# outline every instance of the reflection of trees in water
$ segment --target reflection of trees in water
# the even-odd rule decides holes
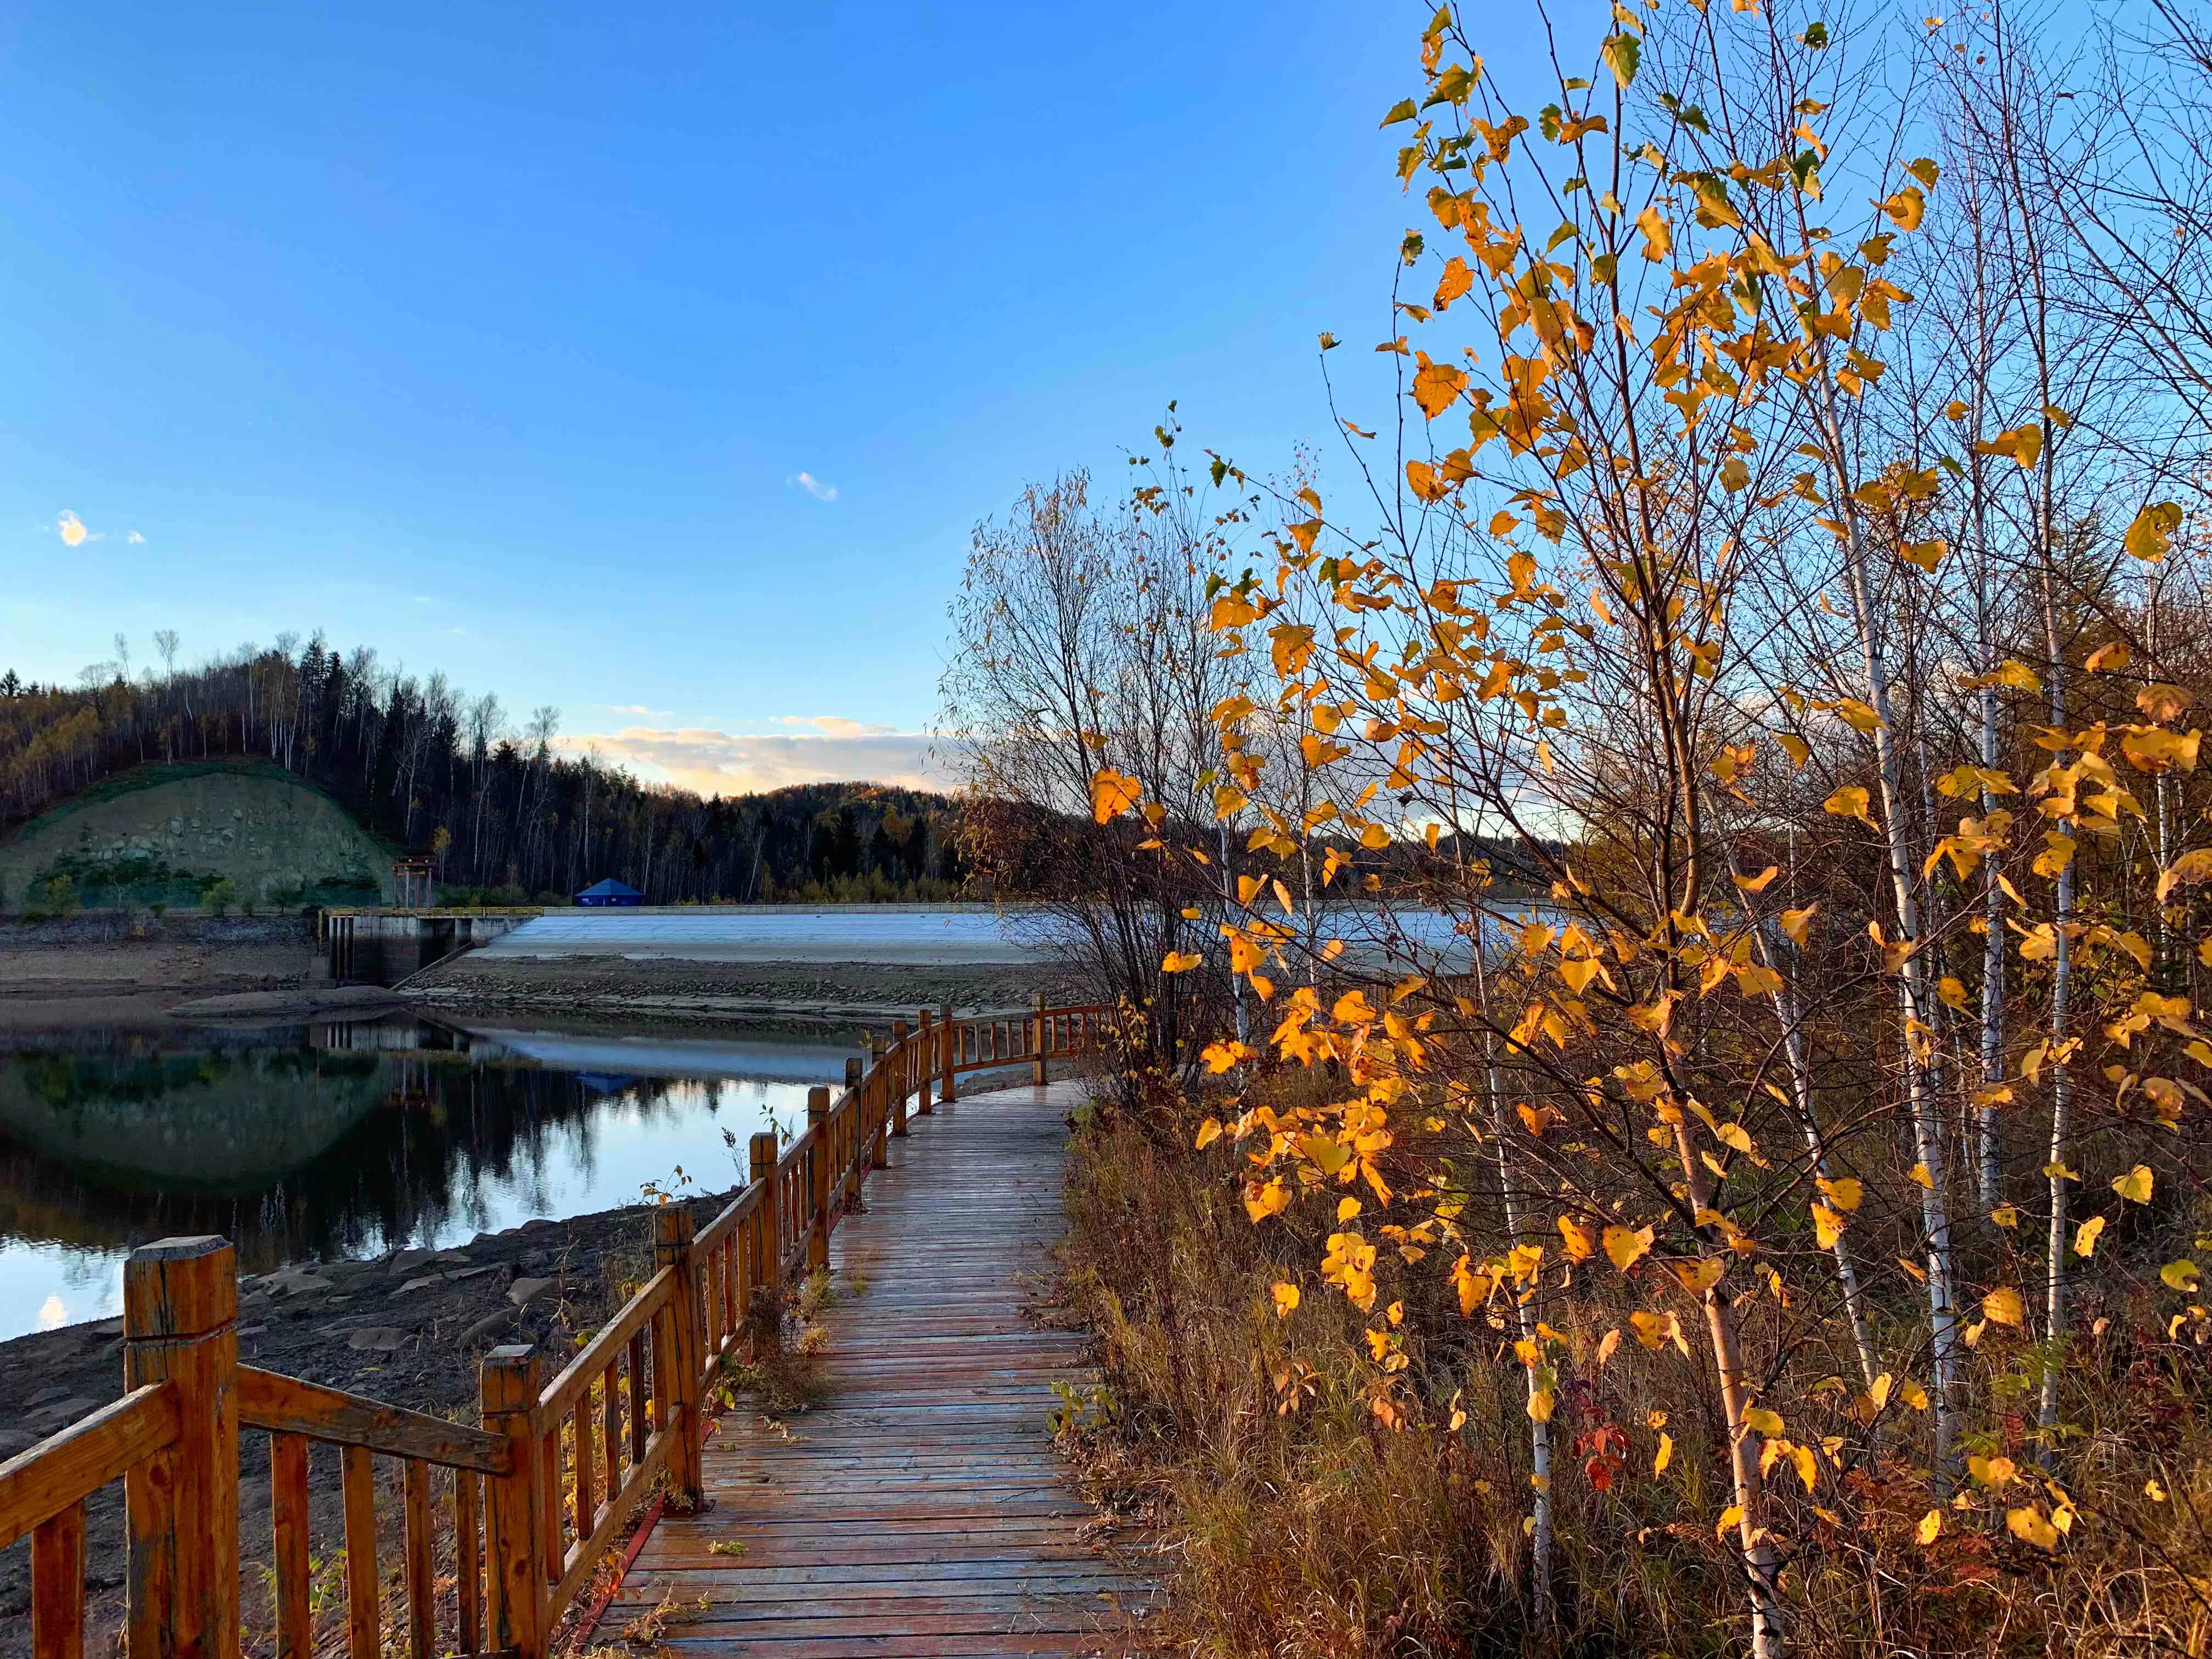
[[[52,1041],[0,1059],[0,1086],[42,1103],[65,1131],[40,1146],[0,1129],[0,1231],[21,1239],[113,1249],[163,1236],[216,1232],[232,1238],[250,1272],[301,1256],[369,1254],[396,1241],[479,1231],[493,1218],[493,1200],[547,1213],[549,1176],[596,1169],[599,1127],[612,1110],[664,1121],[696,1109],[701,1085],[623,1078],[613,1092],[570,1074],[470,1054],[347,1052],[308,1047],[303,1032],[280,1046],[262,1033],[252,1042],[196,1038],[192,1050],[146,1040]],[[198,1124],[226,1137],[239,1182],[209,1179],[209,1146],[198,1144],[189,1180],[163,1168],[159,1145],[128,1146],[132,1124],[158,1124],[170,1135]],[[351,1123],[313,1157],[274,1174],[270,1156],[293,1125],[266,1121],[268,1107],[296,1112],[303,1095]],[[99,1128],[111,1118],[117,1127],[101,1146]]]

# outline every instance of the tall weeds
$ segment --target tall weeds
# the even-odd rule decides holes
[[[1528,1618],[1524,1520],[1530,1474],[1523,1398],[1504,1320],[1462,1320],[1456,1307],[1407,1305],[1409,1374],[1395,1425],[1376,1414],[1378,1373],[1357,1311],[1340,1297],[1314,1297],[1282,1318],[1273,1287],[1304,1276],[1320,1241],[1297,1222],[1255,1228],[1244,1213],[1236,1156],[1184,1150],[1117,1113],[1087,1121],[1070,1153],[1064,1294],[1096,1333],[1105,1382],[1096,1411],[1067,1438],[1099,1497],[1155,1524],[1168,1590],[1166,1643],[1176,1651],[1225,1656],[1730,1654],[1743,1644],[1739,1567],[1709,1519],[1727,1499],[1728,1442],[1691,1355],[1631,1344],[1601,1365],[1598,1344],[1626,1316],[1626,1301],[1595,1275],[1548,1301],[1544,1314],[1565,1350],[1557,1438],[1571,1452],[1556,1478],[1558,1630],[1547,1637]],[[1794,1647],[1823,1656],[2199,1655],[2212,1650],[2212,1399],[2206,1354],[2166,1343],[2153,1297],[2104,1292],[2083,1298],[2088,1342],[2074,1358],[2084,1442],[2071,1490],[2085,1519],[2057,1557],[2010,1537],[1981,1504],[1947,1510],[1932,1544],[1919,1542],[1929,1505],[1908,1432],[1837,1421],[1863,1441],[1842,1479],[1850,1519],[1804,1500],[1789,1519],[1803,1544],[1781,1579]],[[1977,1457],[2026,1462],[2034,1404],[2021,1386],[2010,1413],[1969,1442]],[[1914,1319],[1910,1304],[1881,1310],[1889,1336]],[[1309,1080],[1286,1073],[1267,1088],[1300,1092]]]

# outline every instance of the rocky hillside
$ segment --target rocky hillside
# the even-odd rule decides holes
[[[0,907],[16,913],[161,905],[169,908],[289,908],[309,903],[375,903],[390,894],[390,853],[324,793],[274,765],[244,763],[140,767],[102,783],[33,820],[0,846]]]

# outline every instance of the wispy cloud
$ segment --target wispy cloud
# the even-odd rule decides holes
[[[655,710],[642,705],[602,704],[593,705],[614,713],[625,714],[653,718],[664,718],[669,716],[673,711]]]
[[[809,728],[826,737],[851,739],[884,737],[896,733],[896,728],[890,725],[859,722],[842,716],[787,716],[776,717],[775,725]]]
[[[560,738],[559,747],[575,753],[595,748],[605,760],[628,762],[646,775],[706,795],[747,793],[805,782],[862,781],[929,788],[949,788],[952,779],[930,765],[928,734],[832,716],[790,718],[776,722],[811,728],[789,733],[744,734],[699,727],[667,731],[631,726],[611,733],[580,733]]]
[[[825,502],[835,501],[838,496],[837,489],[817,479],[810,473],[803,471],[787,478],[787,484],[802,489],[815,500]]]
[[[147,538],[139,532],[133,530],[127,532],[126,542],[130,544],[136,545],[143,544]]]

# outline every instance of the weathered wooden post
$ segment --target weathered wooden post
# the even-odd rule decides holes
[[[31,1652],[34,1659],[76,1659],[84,1650],[87,1547],[85,1505],[80,1501],[37,1525],[31,1536],[30,1606]]]
[[[1043,1086],[1047,1081],[1046,999],[1042,992],[1033,994],[1030,1028],[1032,1054],[1031,1080],[1034,1086]]]
[[[916,1067],[918,1089],[917,1111],[921,1115],[928,1115],[933,1113],[933,1093],[936,1078],[938,1047],[933,1016],[930,1009],[919,1010],[918,1018],[920,1038]]]
[[[687,1505],[696,1510],[704,1496],[702,1467],[702,1382],[704,1347],[696,1264],[693,1244],[696,1227],[688,1206],[670,1203],[654,1210],[656,1266],[673,1270],[672,1302],[668,1328],[672,1337],[673,1355],[654,1354],[656,1371],[665,1357],[673,1362],[669,1397],[673,1412],[664,1427],[675,1426],[676,1435],[668,1467],[671,1483]]]
[[[167,1382],[174,1388],[179,1431],[175,1444],[129,1470],[125,1477],[129,1652],[140,1656],[191,1656],[193,1659],[236,1659],[240,1652],[236,1274],[233,1247],[221,1237],[202,1236],[164,1239],[132,1252],[125,1263],[125,1389]]]
[[[859,1057],[848,1057],[845,1062],[845,1089],[849,1104],[849,1120],[852,1127],[851,1150],[844,1163],[843,1173],[844,1194],[848,1206],[860,1194],[867,1138],[865,1101],[862,1092],[862,1062]]]
[[[890,1050],[871,1039],[868,1048],[869,1062],[864,1086],[868,1120],[873,1129],[870,1160],[872,1169],[881,1169],[888,1165],[888,1139],[890,1115]]]
[[[827,1267],[830,1218],[831,1161],[828,1125],[830,1091],[825,1086],[815,1086],[808,1091],[807,1113],[811,1139],[807,1162],[811,1212],[805,1262],[810,1272]]]
[[[507,1439],[512,1464],[507,1474],[489,1477],[486,1547],[489,1632],[486,1647],[510,1651],[519,1659],[542,1659],[546,1650],[545,1607],[547,1597],[538,1539],[542,1506],[539,1490],[544,1465],[533,1425],[539,1387],[538,1362],[534,1348],[526,1344],[496,1346],[484,1355],[480,1366],[481,1426]]]
[[[757,1265],[756,1281],[774,1295],[781,1290],[783,1244],[781,1235],[782,1198],[778,1177],[779,1145],[774,1130],[754,1133],[749,1144],[750,1177],[753,1182],[764,1184],[759,1207],[757,1237],[760,1242],[763,1259]]]
[[[942,1008],[943,1061],[939,1093],[942,1102],[949,1105],[957,1100],[955,1070],[959,1057],[957,1052],[959,1031],[954,1022],[952,1006],[948,1002]]]
[[[890,1135],[905,1139],[909,1134],[908,1105],[908,1073],[912,1058],[909,1044],[909,1029],[905,1020],[894,1021],[892,1030],[893,1073],[889,1083],[893,1091]]]

